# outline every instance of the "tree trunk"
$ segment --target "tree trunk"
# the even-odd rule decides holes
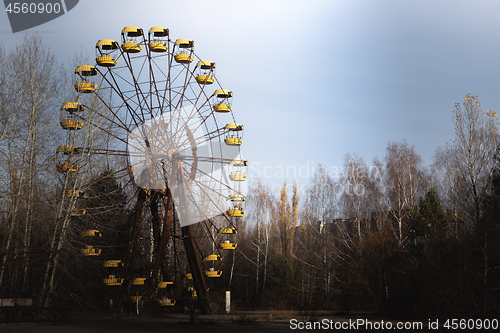
[[[21,172],[19,178],[17,193],[13,198],[13,203],[11,218],[11,223],[9,227],[9,230],[5,247],[7,252],[7,254],[3,257],[2,264],[2,268],[0,272],[0,284],[2,283],[5,270],[5,264],[7,259],[10,246],[12,239],[13,229],[17,222],[17,217],[21,198],[22,192],[23,181],[26,167],[26,156],[28,152],[29,146],[29,141],[27,140],[24,147],[23,156],[23,160],[21,168]]]

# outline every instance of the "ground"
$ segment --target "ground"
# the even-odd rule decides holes
[[[239,333],[255,333],[262,332],[277,333],[298,331],[303,332],[334,331],[339,332],[378,332],[391,329],[378,327],[356,329],[346,323],[355,322],[359,320],[365,320],[380,324],[380,319],[368,318],[362,314],[341,317],[331,313],[318,313],[308,314],[293,312],[244,312],[229,315],[201,315],[194,317],[178,314],[169,314],[159,317],[144,317],[140,316],[121,318],[102,318],[94,320],[80,318],[71,323],[60,321],[53,323],[6,323],[0,324],[0,333],[99,333],[103,332],[126,333],[152,332],[185,333],[222,333],[226,332]],[[396,329],[397,321],[384,321],[391,324],[393,331],[406,332],[440,332],[445,330],[442,326],[438,329],[428,329],[428,321],[423,321],[424,326],[416,329]],[[340,324],[344,323],[343,329],[338,330],[333,327],[334,323]],[[313,323],[319,324],[314,328]],[[407,320],[407,324],[414,323]]]
[[[181,315],[175,314],[160,318],[132,317],[116,319],[76,320],[72,323],[62,321],[54,323],[8,323],[0,324],[0,333],[8,332],[25,333],[84,333],[115,332],[167,332],[171,333],[180,332],[186,333],[203,331],[203,333],[228,332],[248,333],[253,332],[282,332],[289,330],[289,321],[282,319],[275,319],[271,316],[267,315],[249,316],[245,314],[241,315],[200,315],[193,319],[188,315]],[[195,321],[193,324],[191,320]]]

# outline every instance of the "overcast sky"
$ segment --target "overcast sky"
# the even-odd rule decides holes
[[[407,140],[429,165],[437,147],[446,145],[453,137],[452,111],[455,103],[460,102],[467,93],[479,96],[483,109],[500,110],[500,19],[500,1],[378,0],[224,0],[143,1],[81,0],[75,8],[63,16],[26,32],[38,32],[62,63],[82,48],[93,56],[96,41],[106,38],[120,40],[121,29],[128,25],[140,26],[146,31],[153,26],[169,27],[171,39],[188,38],[195,40],[195,52],[199,57],[217,62],[217,76],[224,88],[234,91],[233,110],[237,121],[245,125],[243,154],[250,164],[250,177],[259,176],[273,187],[296,179],[304,189],[318,163],[324,164],[333,175],[342,165],[344,155],[348,152],[360,154],[370,166],[375,155],[383,158],[388,141]],[[12,34],[6,14],[0,14],[0,39],[8,48],[23,40],[23,32]]]

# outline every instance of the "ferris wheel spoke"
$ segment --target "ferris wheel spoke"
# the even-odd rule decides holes
[[[206,172],[200,168],[196,168],[196,173],[200,173],[204,176],[208,177],[211,180],[221,184],[225,188],[229,190],[233,190],[230,186],[220,180],[216,178],[212,175]],[[190,165],[188,161],[187,163],[183,163],[183,164],[187,164],[189,167],[193,167],[194,163],[191,164]]]
[[[228,213],[219,209],[220,214],[215,216],[211,217],[208,219],[213,226],[218,230],[219,230],[212,222],[212,218],[217,217],[222,217],[231,227],[235,228],[235,226],[227,214]],[[219,253],[220,255],[220,252]]]
[[[235,159],[231,158],[216,157],[198,156],[194,157],[188,156],[184,156],[180,159],[184,162],[193,160],[195,159],[199,161],[197,162],[201,162],[213,164],[227,165],[232,161]]]
[[[197,138],[194,138],[194,144],[197,148],[198,147],[207,142],[210,142],[217,138],[221,137],[225,134],[227,134],[231,132],[230,130],[220,133],[220,130],[223,130],[222,129],[218,129],[214,131]],[[180,153],[184,152],[190,149],[188,148],[190,147],[185,147],[187,148],[177,150]],[[179,144],[180,147],[184,146],[187,142],[187,138],[186,140]]]
[[[120,156],[129,156],[128,152],[123,150],[115,150],[99,148],[88,148],[87,151],[93,154],[103,155]]]
[[[213,117],[215,110],[214,108],[210,108],[210,112],[204,117],[203,117],[201,112],[199,113],[202,117],[202,121],[200,123],[193,131],[194,132],[198,131],[198,129],[206,123],[206,121],[212,117]],[[226,97],[222,99],[220,103],[225,103],[229,96],[226,96]],[[209,100],[213,95],[213,94],[209,97],[208,97],[204,104],[203,103],[202,108]],[[216,127],[218,127],[215,118],[214,119],[216,123]],[[234,120],[234,115],[233,117],[233,122]]]
[[[226,132],[220,132],[225,129],[224,128],[218,129],[217,129],[210,133],[208,133],[200,137],[194,139],[198,146],[199,145],[203,144],[203,143],[211,141],[216,138],[222,137],[224,135],[229,133],[231,131],[227,130]]]
[[[134,109],[130,106],[115,79],[112,70],[108,70],[113,80],[114,84],[114,86],[104,75],[103,77],[111,88],[112,88],[121,99],[123,103],[127,106],[127,109],[131,115],[133,120],[137,127],[137,122],[135,118],[134,119],[134,115],[138,118],[136,119],[142,120],[141,119],[138,114],[136,114]],[[102,101],[102,98],[97,94],[98,98]],[[114,115],[118,118],[119,118],[118,115]],[[102,73],[98,70],[101,74],[102,76]],[[145,120],[143,119],[142,119],[143,122]]]
[[[210,201],[213,205],[217,207],[219,212],[222,213],[224,212],[219,208],[219,204],[212,199],[213,194],[214,195],[226,198],[223,193],[213,189],[213,187],[202,182],[201,181],[193,180],[193,184],[197,185],[196,188],[200,190],[201,190],[202,194],[206,196]],[[191,199],[193,204],[199,209],[197,202],[199,202],[199,200],[195,197],[195,193],[192,191],[190,191],[190,197]]]
[[[203,94],[206,98],[205,88],[206,84],[204,84],[200,86],[198,83],[194,82],[190,82],[187,85],[194,97],[192,101],[192,105],[196,105]],[[190,80],[193,77],[195,72],[191,72],[191,76]],[[195,89],[197,87],[200,88],[198,93]],[[206,102],[202,104],[204,105]],[[198,111],[198,110],[199,109],[195,110]],[[208,97],[207,100],[208,102]],[[195,109],[194,107],[193,110]]]
[[[191,112],[191,113],[183,122],[185,125],[183,129],[185,130],[180,132],[182,133],[181,134],[184,132],[196,133],[199,129],[204,123],[206,119],[207,118],[203,119],[197,127],[193,129],[188,126],[190,120],[194,119],[197,113],[200,114],[199,111],[194,108],[192,109],[197,111]],[[182,134],[178,136],[179,140],[175,144],[175,146],[180,147],[184,145],[190,140],[188,136],[187,135],[183,142],[179,141],[183,138]],[[207,134],[203,134],[200,138],[210,136],[211,132]],[[180,128],[176,128],[177,131],[175,132],[180,131]],[[201,141],[203,142],[198,142],[199,145],[204,142],[206,141]],[[215,130],[214,132],[218,131],[219,130]],[[198,139],[195,139],[195,143],[196,141]],[[178,125],[180,125],[179,122]]]
[[[185,77],[182,91],[178,102],[175,108],[176,109],[182,107],[182,103],[184,102],[186,91],[189,86],[189,83],[194,75],[194,71],[190,71],[189,68],[189,64],[187,65],[185,65],[186,73]]]
[[[201,128],[199,127],[203,126],[208,118],[209,117],[202,117],[201,118],[202,114],[200,111],[205,105],[208,101],[208,98],[199,108],[193,107],[191,114],[188,115],[186,122],[187,122],[195,118],[197,115],[200,116],[201,120],[199,125],[193,129],[189,129],[191,130],[189,131],[196,132]],[[179,142],[176,144],[181,145],[182,145],[186,143],[186,142],[179,143],[181,142]]]
[[[187,123],[187,120],[183,115],[184,108],[183,110],[182,106],[180,110],[178,106],[181,101],[179,101],[176,108],[174,112],[170,112],[170,119],[169,123],[171,128],[170,130],[172,133],[176,133],[180,138],[182,136],[182,132],[178,132],[184,130],[184,125],[188,124]],[[178,142],[174,142],[174,146],[178,146]],[[172,126],[176,126],[173,129]]]
[[[216,242],[216,240],[213,235],[208,224],[204,221],[203,223],[206,231],[206,233],[208,233],[214,245]],[[217,229],[217,228],[212,221],[212,219],[208,219],[209,224],[215,228],[213,229]],[[220,249],[217,247],[215,247],[216,250],[219,256],[222,256]]]
[[[121,138],[115,133],[97,124],[96,123],[95,121],[80,117],[80,119],[84,120],[84,121],[88,122],[98,129],[115,138],[118,140],[123,141],[121,142],[126,143],[126,139]],[[109,121],[116,126],[128,131],[128,128],[124,128],[112,120],[97,112],[94,112],[103,118]]]
[[[128,54],[128,52],[126,57],[124,57],[126,64],[129,69],[132,78],[134,82],[133,81],[133,86],[136,92],[137,103],[139,106],[141,112],[142,120],[145,121],[144,113],[143,110],[146,109],[150,109],[148,110],[152,117],[152,112],[151,108],[147,108],[143,107],[143,103],[147,105],[147,100],[142,91],[141,86],[137,80],[137,78],[141,77],[141,75],[145,66],[146,60],[143,60],[140,68],[138,72],[139,73],[134,74],[134,71],[131,63],[130,54]]]
[[[150,155],[147,150],[147,147],[145,141],[141,140],[136,140],[132,142],[130,140],[126,142],[128,147],[127,152],[128,156],[133,157],[137,157],[144,158]]]
[[[130,131],[130,129],[123,123],[118,115],[114,113],[112,109],[103,99],[99,94],[96,94],[96,95],[100,101],[114,116],[114,118],[118,120],[119,122],[120,123],[116,122],[95,109],[87,106],[85,104],[81,104],[86,108],[87,108],[91,109],[94,113],[108,121],[113,124],[126,131]],[[83,120],[83,119],[80,115],[76,116],[80,118]],[[93,125],[95,126],[95,122]]]
[[[171,101],[171,96],[167,97],[167,93],[171,93],[171,66],[173,54],[167,53],[166,57],[167,61],[167,67],[168,71],[166,74],[163,70],[160,65],[158,65],[156,61],[150,56],[150,60],[155,66],[150,69],[153,74],[154,72],[153,68],[155,68],[160,72],[158,73],[167,79],[160,81],[161,83],[165,83],[165,89],[158,89],[156,80],[154,81],[156,86],[155,90],[157,93],[159,101],[158,100],[159,110],[165,110],[165,102]],[[170,102],[168,106],[170,112],[172,106]]]
[[[219,203],[214,201],[212,197],[214,195],[218,195],[222,197],[222,193],[219,193],[208,186],[201,186],[196,180],[192,183],[196,183],[197,187],[202,193],[210,202],[208,204],[212,204],[212,208],[207,207],[207,201],[201,203],[199,198],[200,194],[188,189],[187,198],[189,202],[195,209],[198,214],[198,218],[208,219],[214,216],[222,215],[224,212],[221,208]],[[203,204],[205,206],[200,206]],[[217,214],[214,213],[217,212]]]
[[[182,70],[177,73],[175,77],[171,78],[171,70],[169,70],[168,74],[167,83],[165,88],[165,92],[164,96],[165,100],[166,100],[170,101],[169,106],[169,111],[172,111],[173,104],[178,97],[183,95],[182,94],[182,93],[178,91],[184,88],[182,84],[178,86],[174,86],[174,83],[177,82],[177,79],[180,79],[182,74],[183,74]],[[169,94],[168,98],[166,98],[166,92],[170,93]],[[172,93],[174,93],[174,96],[172,96]],[[181,65],[179,65],[183,67],[185,66]]]
[[[83,121],[83,123],[88,123],[95,127],[96,127],[101,130],[105,131],[108,135],[112,135],[110,132],[100,127],[96,123],[93,119],[94,118],[90,119],[80,115],[76,114],[77,115],[73,115],[73,116],[75,119]],[[96,114],[107,120],[109,120],[108,118],[97,112],[93,112]],[[70,134],[72,133],[68,133],[69,137],[73,137],[75,136]],[[91,109],[86,106],[82,104],[85,108],[89,109]],[[119,124],[114,124],[117,125]]]
[[[132,89],[134,85],[134,83],[129,80],[125,75],[120,74],[120,72],[115,69],[108,69],[108,72],[117,86],[120,90],[120,93],[125,94],[125,95],[130,93],[131,92],[135,91],[135,89]],[[126,85],[123,87],[119,86],[116,80],[118,79]],[[128,69],[127,65],[126,67],[125,65],[125,69]],[[129,89],[131,90],[126,90]]]
[[[150,85],[150,91],[156,92],[155,93],[160,112],[164,108],[160,107],[162,106],[162,100],[159,93],[158,94],[159,90],[157,83],[153,68],[158,68],[151,55],[149,51],[148,57],[149,63]],[[153,94],[151,94],[150,100],[150,104],[152,107],[153,103]],[[152,114],[152,118],[158,116],[158,114]]]
[[[213,116],[214,111],[212,110],[211,112],[204,117],[202,117],[202,120],[199,125],[195,128],[194,128],[193,132],[197,132],[201,126],[203,126],[209,118]],[[208,103],[208,100],[207,101]]]

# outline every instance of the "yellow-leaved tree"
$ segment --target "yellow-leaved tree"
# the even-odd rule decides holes
[[[286,181],[280,191],[280,196],[278,208],[279,217],[278,218],[278,226],[279,247],[283,257],[290,261],[293,259],[293,243],[295,230],[298,223],[299,215],[299,208],[300,196],[298,192],[298,187],[296,182],[294,183],[291,204],[288,201],[288,190]]]

